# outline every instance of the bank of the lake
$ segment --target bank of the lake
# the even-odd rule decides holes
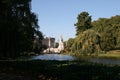
[[[74,53],[71,53],[69,54],[77,57],[81,59],[87,59],[94,58],[105,59],[109,59],[120,60],[120,50],[111,50],[111,51],[100,53],[86,54],[82,54],[76,53],[78,54]]]
[[[85,80],[120,80],[120,63],[120,59],[106,58],[105,57],[99,58],[99,56],[98,55],[86,56],[81,55],[78,56],[76,60],[74,55],[74,59],[71,55],[55,54],[43,54],[41,55],[32,56],[28,57],[24,57],[24,59],[8,60],[0,60],[0,80],[82,80],[80,79]],[[118,59],[119,61],[117,61]]]
[[[106,58],[111,58],[116,59],[120,59],[120,50],[115,50],[117,51],[110,51],[105,53],[107,54],[98,54],[98,57],[100,57],[103,58],[101,57]]]
[[[73,56],[74,56],[78,59],[85,61],[96,63],[101,64],[115,65],[120,65],[120,50],[111,50],[107,52],[102,51],[104,52],[99,53],[87,54],[73,53],[68,53]]]

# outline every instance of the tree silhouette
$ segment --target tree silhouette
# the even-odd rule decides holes
[[[0,3],[0,38],[1,36],[0,43],[0,54],[1,58],[5,58],[10,57],[14,58],[20,55],[20,53],[24,52],[25,51],[31,51],[32,49],[32,47],[33,41],[36,35],[39,35],[40,38],[42,38],[42,32],[40,35],[40,33],[38,34],[38,30],[39,26],[38,25],[38,21],[37,16],[33,13],[31,11],[31,4],[30,6],[31,0],[1,0]]]

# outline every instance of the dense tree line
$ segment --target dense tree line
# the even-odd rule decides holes
[[[87,54],[98,53],[109,51],[109,50],[120,49],[120,15],[117,15],[110,18],[100,18],[97,20],[92,22],[91,19],[91,15],[90,17],[88,12],[83,12],[79,14],[77,18],[77,23],[75,24],[76,32],[76,37],[73,39],[70,38],[67,42],[67,48],[66,50],[70,51],[68,52],[76,53]]]
[[[27,52],[28,50],[28,52],[32,50],[33,46],[33,42],[36,36],[40,37],[38,38],[41,39],[42,39],[42,33],[37,29],[39,29],[37,16],[33,13],[31,11],[31,0],[0,0],[0,58],[5,58],[10,57],[14,58],[19,56],[20,54],[21,53],[25,51]]]
[[[114,16],[110,18],[101,18],[96,21],[93,21],[92,24],[94,27],[93,29],[97,32],[99,32],[101,35],[101,49],[104,50],[109,51],[107,50],[116,49],[120,49],[120,22],[119,24],[120,20],[120,15],[115,15],[117,16]]]

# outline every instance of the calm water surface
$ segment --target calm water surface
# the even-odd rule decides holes
[[[68,55],[58,54],[44,54],[42,55],[34,56],[29,59],[36,60],[56,60],[60,61],[69,60],[75,60],[76,58],[72,56]]]
[[[120,59],[112,59],[100,58],[91,58],[89,61],[91,62],[103,64],[107,64],[120,65]]]
[[[33,60],[52,60],[63,61],[67,60],[70,61],[79,59],[75,57],[70,55],[56,54],[43,54],[41,55],[33,56],[29,58],[26,59]],[[103,64],[109,64],[120,65],[120,59],[113,59],[99,58],[90,58],[89,61],[90,62],[98,63]]]

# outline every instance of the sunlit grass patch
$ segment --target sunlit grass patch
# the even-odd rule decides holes
[[[110,51],[105,54],[100,54],[97,56],[101,57],[112,58],[120,59],[120,50],[112,50],[114,51]]]

